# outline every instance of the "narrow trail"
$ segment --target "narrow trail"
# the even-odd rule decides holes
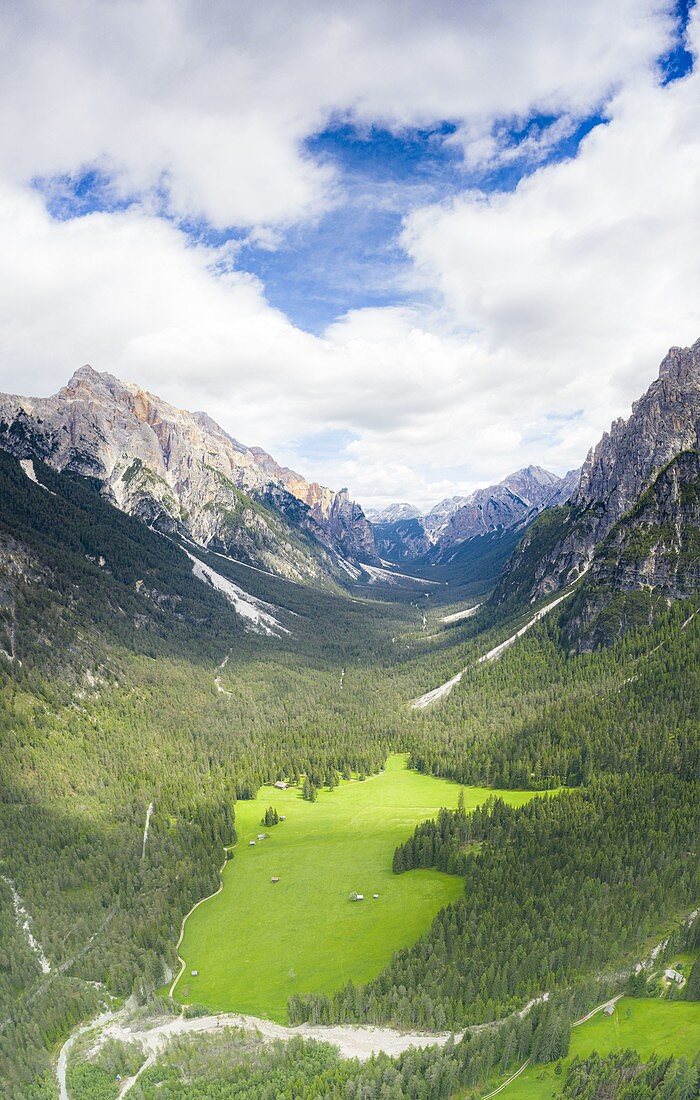
[[[141,860],[144,861],[146,857],[146,852],[151,820],[154,810],[154,804],[151,800],[147,809],[144,829]]]
[[[571,595],[573,591],[568,591],[540,609],[527,623],[506,640],[479,657],[474,663],[467,666],[446,682],[410,702],[412,709],[423,709],[429,706],[448,695],[470,669],[485,662],[489,662],[497,659],[521,637],[552,610]]]
[[[480,1100],[489,1100],[502,1092],[520,1076],[531,1063],[531,1058],[528,1058],[520,1067],[496,1088],[483,1096]],[[598,1005],[586,1014],[571,1024],[572,1028],[580,1026],[602,1011],[610,1005],[614,1005],[621,999],[624,994],[619,994],[614,997]]]
[[[624,995],[623,993],[617,995],[605,1002],[597,1006],[579,1019],[572,1023],[572,1028],[580,1026],[585,1023],[601,1011],[602,1011],[610,1005],[614,1006]]]
[[[223,874],[228,859],[227,850],[219,872],[219,885],[217,889],[209,895],[197,901],[183,918],[181,923],[180,932],[176,946],[177,955],[180,963],[180,967],[171,984],[168,995],[172,1000],[175,989],[184,972],[186,965],[185,961],[180,954],[180,949],[184,936],[187,921],[191,915],[196,909],[207,901],[221,893],[224,887]]]
[[[526,1068],[530,1065],[531,1060],[529,1057],[515,1072],[495,1089],[490,1092],[483,1097],[482,1100],[490,1100],[490,1098],[499,1094],[521,1075]]]

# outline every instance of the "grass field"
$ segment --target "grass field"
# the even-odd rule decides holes
[[[700,1002],[690,1002],[623,998],[617,1005],[614,1015],[608,1018],[601,1012],[580,1027],[573,1029],[570,1053],[567,1062],[577,1055],[582,1056],[595,1052],[603,1056],[615,1051],[634,1048],[644,1060],[652,1055],[685,1057],[692,1060],[700,1050]],[[499,1094],[502,1100],[550,1100],[560,1094],[564,1075],[556,1077],[553,1065],[528,1067],[519,1078]]]
[[[363,983],[378,974],[396,950],[417,940],[441,908],[461,894],[464,880],[432,870],[416,870],[397,876],[390,870],[395,847],[410,835],[416,824],[436,814],[441,806],[454,808],[463,789],[466,809],[475,807],[495,792],[481,788],[471,788],[409,771],[404,756],[390,756],[383,772],[364,781],[344,781],[333,791],[321,790],[316,803],[304,802],[298,789],[262,788],[255,800],[236,803],[238,845],[223,874],[223,891],[198,907],[187,921],[180,953],[187,964],[174,994],[182,1003],[201,1003],[213,1010],[242,1012],[285,1022],[287,998],[295,992],[332,993],[349,979]],[[266,830],[260,823],[267,806],[273,805],[287,820]],[[533,796],[528,792],[500,792],[507,802],[519,806]],[[365,894],[363,903],[349,901],[351,891]],[[248,845],[260,832],[268,832],[269,839]]]

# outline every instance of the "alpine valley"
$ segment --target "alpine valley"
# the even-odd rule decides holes
[[[236,1098],[440,1098],[597,1097],[697,1097],[700,1031],[700,345],[670,349],[655,383],[590,451],[581,468],[561,477],[533,464],[469,495],[440,502],[426,514],[406,502],[367,514],[348,494],[308,481],[259,448],[239,443],[204,412],[185,412],[134,385],[84,366],[53,397],[0,396],[0,1085],[6,1100],[232,1100]]]

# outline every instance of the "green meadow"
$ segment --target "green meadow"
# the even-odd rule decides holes
[[[583,1057],[595,1052],[602,1056],[627,1049],[634,1049],[644,1061],[654,1055],[684,1057],[689,1060],[694,1059],[700,1050],[700,1002],[669,1001],[661,999],[634,999],[626,997],[617,1003],[615,1013],[609,1018],[601,1012],[572,1031],[570,1053],[565,1065],[577,1055]],[[564,1075],[557,1076],[553,1065],[530,1067],[500,1094],[504,1100],[550,1100],[560,1094]]]
[[[241,1012],[286,1022],[288,997],[295,993],[331,993],[350,980],[360,984],[378,975],[396,950],[417,941],[440,909],[460,895],[464,880],[433,870],[416,870],[394,876],[391,867],[394,850],[422,820],[435,815],[441,807],[455,808],[462,789],[466,809],[474,808],[495,792],[515,806],[530,800],[532,793],[468,787],[408,770],[406,756],[391,755],[383,772],[363,780],[342,781],[334,790],[319,790],[317,802],[304,801],[299,789],[262,788],[255,800],[236,803],[237,844],[223,873],[223,890],[196,908],[187,921],[180,953],[187,965],[173,995],[182,1002],[203,1004],[212,1010]],[[266,829],[261,823],[266,807],[273,806],[286,820]],[[364,893],[364,901],[350,901],[351,892]],[[270,838],[258,842],[257,834],[265,832]]]

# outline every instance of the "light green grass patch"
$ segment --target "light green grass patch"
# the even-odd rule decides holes
[[[298,789],[262,788],[255,800],[236,803],[237,847],[223,874],[223,891],[197,908],[187,921],[180,952],[187,965],[174,993],[182,1003],[202,1003],[212,1010],[242,1012],[285,1022],[287,1001],[292,993],[332,993],[350,980],[361,984],[378,975],[395,951],[418,940],[440,909],[462,893],[464,880],[432,870],[417,870],[394,876],[391,867],[395,847],[410,836],[416,825],[445,807],[455,808],[462,789],[467,810],[497,793],[512,805],[523,805],[533,793],[465,787],[408,770],[406,756],[392,755],[383,772],[364,781],[346,781],[333,791],[320,790],[317,803],[304,802]],[[266,830],[260,823],[267,806],[273,805],[287,820]],[[352,891],[364,894],[364,902],[350,902]],[[268,840],[256,841],[262,831],[270,835]]]
[[[608,1018],[601,1011],[589,1021],[572,1031],[570,1054],[565,1064],[577,1055],[583,1057],[595,1052],[602,1056],[627,1049],[635,1049],[643,1060],[648,1060],[652,1055],[684,1057],[691,1061],[700,1049],[700,1002],[635,999],[626,997],[617,1003],[615,1014]],[[565,1074],[556,1077],[553,1065],[530,1067],[499,1095],[505,1100],[550,1100],[560,1094]]]

